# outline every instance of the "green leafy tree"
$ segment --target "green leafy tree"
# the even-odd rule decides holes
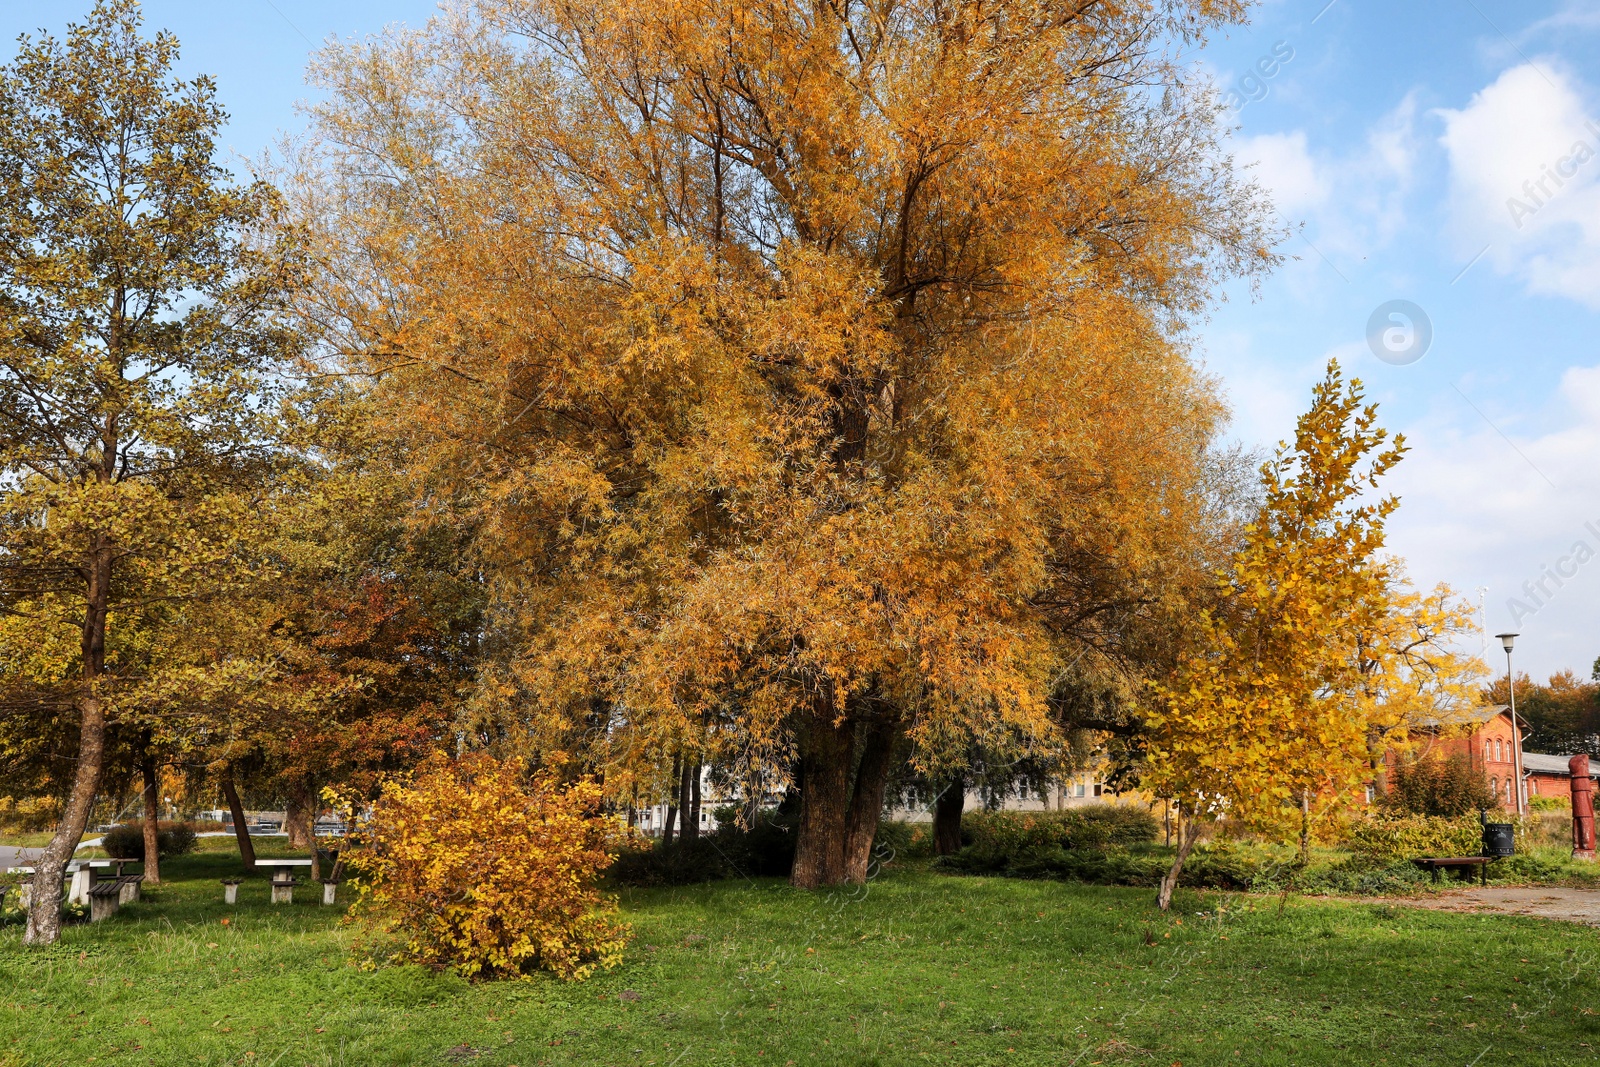
[[[276,200],[263,183],[237,185],[213,160],[216,134],[225,118],[208,77],[183,82],[172,75],[179,44],[167,32],[145,39],[133,0],[104,0],[61,38],[23,36],[15,60],[0,70],[0,468],[5,472],[0,508],[4,601],[4,681],[15,699],[52,707],[75,728],[75,757],[60,824],[39,862],[26,942],[46,944],[58,938],[60,881],[94,804],[107,754],[107,730],[130,686],[148,683],[148,657],[121,638],[152,634],[173,606],[226,594],[244,565],[253,514],[249,490],[271,466],[272,373],[289,342],[273,315],[293,261],[286,241],[259,236]]]

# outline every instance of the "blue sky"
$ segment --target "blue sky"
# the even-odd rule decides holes
[[[1585,677],[1600,651],[1600,48],[1600,0],[1406,0],[1268,0],[1252,19],[1193,57],[1239,100],[1234,155],[1267,188],[1296,233],[1283,250],[1293,257],[1253,296],[1235,290],[1199,332],[1199,353],[1232,400],[1237,438],[1266,449],[1289,433],[1329,355],[1366,382],[1388,426],[1405,433],[1414,449],[1390,483],[1404,501],[1391,526],[1391,543],[1423,586],[1444,580],[1475,601],[1482,587],[1489,633],[1519,629],[1518,665],[1539,676],[1569,666]],[[257,157],[281,131],[296,130],[306,56],[325,37],[372,33],[391,21],[418,23],[436,9],[430,0],[206,0],[145,0],[147,26],[172,28],[183,42],[185,73],[211,72],[233,117],[223,144],[243,157]],[[1394,300],[1410,301],[1431,323],[1431,343],[1419,360],[1400,365],[1377,358],[1366,337],[1374,311]],[[61,26],[89,4],[51,2],[0,7],[0,35]],[[1403,359],[1413,323],[1386,319]]]

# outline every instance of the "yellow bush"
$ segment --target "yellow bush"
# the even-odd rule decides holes
[[[408,782],[386,783],[349,861],[360,877],[361,895],[355,910],[377,909],[389,931],[402,937],[404,958],[430,966],[452,966],[468,978],[521,976],[540,968],[567,979],[584,979],[596,969],[619,964],[629,928],[614,920],[615,906],[594,884],[628,831],[617,820],[597,815],[601,791],[588,779],[565,788],[546,778],[527,782],[514,764],[475,754],[453,762],[441,761],[423,768]]]

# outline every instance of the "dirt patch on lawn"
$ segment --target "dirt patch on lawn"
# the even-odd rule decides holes
[[[1459,912],[1519,915],[1567,921],[1600,927],[1600,890],[1579,889],[1562,887],[1487,887],[1477,886],[1452,890],[1436,894],[1411,898],[1385,898],[1386,904]]]

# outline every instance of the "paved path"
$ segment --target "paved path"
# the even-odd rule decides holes
[[[1461,912],[1524,915],[1600,926],[1600,891],[1559,887],[1484,887],[1480,886],[1451,891],[1433,896],[1392,900],[1390,903]]]
[[[35,858],[41,853],[43,849],[33,848],[26,849],[13,846],[0,846],[0,873],[12,866],[23,866],[32,865]]]

